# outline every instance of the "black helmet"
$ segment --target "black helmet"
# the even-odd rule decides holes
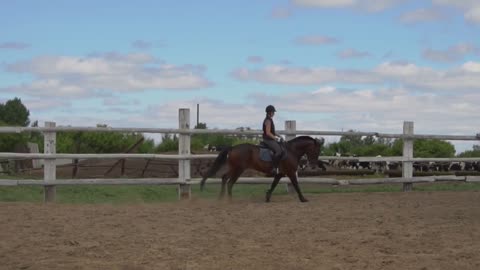
[[[265,113],[276,112],[276,110],[274,106],[272,105],[268,105],[265,110],[267,112]]]

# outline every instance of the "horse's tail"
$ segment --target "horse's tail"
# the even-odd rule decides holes
[[[217,173],[220,169],[226,162],[228,157],[228,154],[232,148],[233,147],[226,147],[226,148],[222,150],[215,160],[212,166],[208,171],[203,177],[200,184],[200,190],[203,191],[204,186],[207,179],[207,178],[211,177]]]

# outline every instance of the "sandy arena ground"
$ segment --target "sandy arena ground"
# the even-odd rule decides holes
[[[260,199],[235,200],[231,203],[194,199],[190,202],[126,205],[50,205],[19,203],[0,203],[0,269],[236,269],[436,269],[480,269],[480,192],[412,192],[408,193],[362,193],[309,195],[310,203],[302,204],[291,196],[274,196],[271,204],[262,203]]]

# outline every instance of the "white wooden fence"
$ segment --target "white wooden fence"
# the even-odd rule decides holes
[[[179,198],[189,198],[191,193],[190,185],[199,183],[200,179],[191,179],[190,159],[208,159],[215,158],[217,154],[192,155],[190,149],[190,135],[195,134],[221,134],[244,135],[262,135],[262,130],[248,130],[244,131],[219,129],[190,129],[190,109],[179,109],[179,129],[149,128],[122,128],[100,127],[56,127],[55,122],[46,122],[44,127],[0,127],[0,133],[17,133],[33,131],[44,132],[44,154],[34,153],[0,153],[0,158],[44,159],[44,181],[31,179],[18,180],[12,179],[0,179],[0,186],[37,185],[44,186],[45,202],[55,201],[56,186],[63,185],[177,185],[178,194]],[[325,136],[340,136],[347,135],[366,136],[370,135],[382,138],[400,138],[404,139],[403,156],[395,157],[351,157],[319,156],[320,160],[329,160],[344,159],[373,162],[378,161],[395,161],[402,162],[402,177],[395,178],[353,179],[344,180],[331,178],[303,177],[299,178],[299,183],[309,183],[339,185],[355,185],[372,184],[403,183],[404,191],[412,190],[412,183],[444,181],[480,182],[480,177],[470,176],[447,176],[413,177],[413,162],[434,161],[480,161],[480,158],[413,158],[413,140],[418,139],[468,140],[480,140],[478,135],[444,135],[414,134],[414,122],[404,122],[403,133],[397,134],[370,132],[359,132],[296,130],[296,121],[285,121],[285,130],[279,130],[277,133],[285,135],[287,139],[293,139],[297,135]],[[163,133],[172,133],[179,134],[179,155],[153,154],[128,154],[124,153],[112,154],[56,154],[56,133],[60,131],[118,132]],[[167,178],[105,179],[68,179],[60,180],[56,179],[56,159],[119,159],[123,158],[136,159],[158,159],[179,160],[178,178]],[[241,177],[237,183],[242,184],[270,184],[274,178],[249,178]],[[288,179],[282,179],[280,183],[287,183],[288,190],[292,191],[288,184]],[[208,183],[219,183],[221,179],[211,179]]]

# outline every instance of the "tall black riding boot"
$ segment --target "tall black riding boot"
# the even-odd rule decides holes
[[[272,172],[274,175],[279,174],[279,169],[280,155],[274,155],[272,158],[272,163],[273,167]]]

